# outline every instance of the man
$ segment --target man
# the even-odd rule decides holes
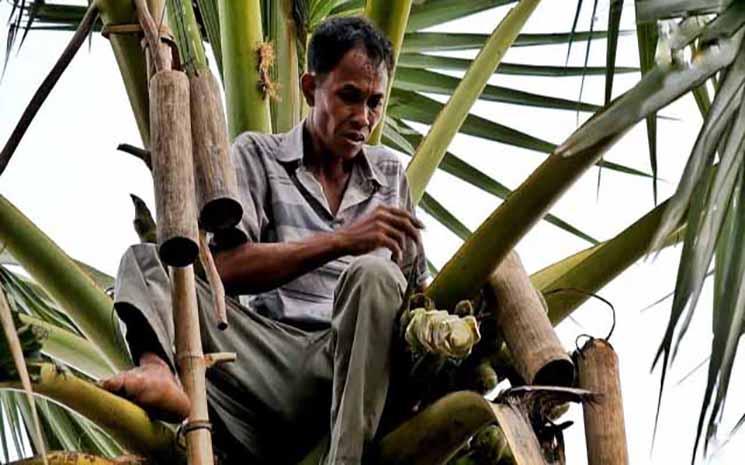
[[[308,47],[308,73],[301,78],[302,91],[310,110],[307,120],[283,135],[241,134],[231,148],[245,214],[237,229],[214,235],[213,242],[218,270],[229,293],[252,295],[247,309],[229,299],[229,329],[218,332],[204,285],[198,291],[204,352],[238,352],[238,362],[212,368],[208,373],[208,397],[216,447],[228,463],[291,463],[330,431],[326,464],[359,464],[379,427],[389,389],[393,335],[397,314],[412,266],[419,285],[425,276],[424,259],[418,251],[420,223],[414,216],[404,172],[396,156],[382,147],[363,146],[380,119],[393,59],[389,41],[362,18],[337,18],[318,26]],[[115,306],[128,327],[128,341],[138,367],[106,381],[105,387],[129,397],[162,419],[179,420],[188,414],[189,402],[174,377],[173,338],[168,277],[151,245],[133,246],[123,257],[117,281]]]

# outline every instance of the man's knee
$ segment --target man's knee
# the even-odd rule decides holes
[[[352,279],[367,284],[380,283],[395,286],[402,289],[405,288],[405,279],[399,267],[391,260],[372,255],[364,255],[357,258],[349,265],[344,274],[347,279]]]

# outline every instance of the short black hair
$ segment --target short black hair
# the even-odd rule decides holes
[[[393,68],[393,53],[391,43],[380,30],[363,17],[355,16],[351,17],[336,17],[325,20],[313,32],[308,49],[308,71],[320,74],[329,73],[341,60],[344,55],[350,50],[357,47],[362,47],[374,65],[378,67],[381,62],[385,63],[386,68],[389,78]]]

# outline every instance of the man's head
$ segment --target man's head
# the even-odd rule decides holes
[[[312,108],[308,118],[310,131],[322,150],[345,160],[354,158],[380,119],[389,77],[393,66],[393,55],[390,42],[376,28],[363,18],[355,17],[329,19],[317,27],[311,39],[308,50],[308,72],[301,78],[302,89],[307,102]]]

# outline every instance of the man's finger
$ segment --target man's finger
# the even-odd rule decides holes
[[[408,214],[404,215],[391,214],[388,216],[386,216],[386,221],[398,230],[403,232],[414,240],[417,241],[419,237],[419,230],[412,221],[412,217]]]
[[[101,387],[106,390],[111,392],[115,392],[121,390],[123,383],[123,373],[120,373],[112,377],[102,380]]]
[[[400,266],[402,259],[402,251],[398,244],[398,242],[391,238],[387,236],[383,239],[383,246],[389,249],[392,253],[392,258],[394,262]]]

